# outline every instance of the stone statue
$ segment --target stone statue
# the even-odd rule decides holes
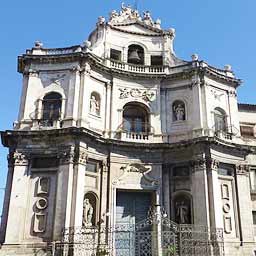
[[[84,199],[83,210],[83,226],[89,227],[93,225],[92,220],[94,211],[93,207],[90,203],[88,198],[86,198]]]
[[[100,111],[99,103],[95,96],[93,95],[92,94],[90,101],[90,111],[92,114],[99,115]]]
[[[148,25],[153,26],[154,23],[150,13],[151,12],[147,11],[143,13],[143,19],[144,23]]]
[[[184,104],[180,103],[179,104],[175,105],[177,104],[174,105],[173,110],[174,116],[176,121],[180,121],[185,120],[185,109]]]
[[[177,201],[176,206],[176,213],[175,211],[176,217],[176,221],[180,224],[189,224],[189,207],[184,203],[186,202],[182,201],[179,204]]]

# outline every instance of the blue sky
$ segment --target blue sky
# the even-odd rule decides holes
[[[193,0],[180,0],[176,1],[166,0],[138,0],[138,7],[139,11],[151,10],[153,18],[161,18],[163,28],[176,28],[175,51],[178,57],[188,60],[193,53],[198,53],[200,58],[217,67],[221,68],[226,64],[231,64],[237,76],[245,81],[238,91],[240,102],[256,103],[255,83],[256,35],[255,27],[256,23],[256,0]],[[0,130],[11,129],[13,121],[17,119],[22,83],[22,75],[17,73],[17,56],[25,52],[26,48],[31,48],[35,40],[41,40],[45,47],[62,47],[79,44],[86,40],[90,32],[94,28],[98,16],[107,16],[111,10],[120,8],[121,1],[115,0],[96,0],[92,1],[80,0],[50,0],[38,1],[26,0],[18,1],[0,1],[0,83],[1,88],[0,95]],[[0,188],[5,186],[7,166],[6,158],[7,150],[0,146]],[[125,1],[125,3],[134,5],[135,0]],[[2,193],[0,189],[0,205],[1,203]]]

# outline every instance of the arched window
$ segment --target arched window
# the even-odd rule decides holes
[[[91,93],[90,102],[90,113],[95,115],[100,116],[100,111],[101,101],[100,96],[97,92],[93,92]]]
[[[146,133],[150,132],[149,118],[147,109],[145,107],[138,103],[129,103],[124,106],[123,115],[123,129],[128,132],[132,132],[139,133],[141,132]]]
[[[185,104],[184,102],[180,100],[176,100],[176,102],[175,100],[172,106],[173,116],[173,121],[182,121],[186,120],[186,113]]]
[[[224,110],[220,108],[215,108],[214,113],[214,128],[216,132],[221,132],[219,131],[225,132],[227,131],[227,127],[226,114]]]
[[[191,197],[188,195],[184,193],[183,193],[176,196],[175,197],[173,201],[174,205],[175,215],[175,222],[179,224],[192,224],[192,207]]]
[[[144,50],[141,46],[137,45],[133,45],[135,44],[131,45],[130,45],[128,49],[128,63],[143,65],[144,65]]]
[[[46,121],[52,122],[56,120],[59,120],[61,116],[62,98],[62,97],[59,93],[53,92],[52,92],[45,95],[42,102],[42,119]]]
[[[82,226],[87,227],[89,227],[96,226],[97,218],[97,198],[95,194],[91,192],[87,192],[84,197],[83,208],[83,219]]]

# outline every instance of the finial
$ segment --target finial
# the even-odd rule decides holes
[[[198,54],[192,54],[191,58],[193,62],[194,61],[198,61],[199,57]]]
[[[232,72],[232,66],[228,64],[224,66],[224,70],[228,72]]]
[[[34,47],[37,48],[42,48],[43,47],[43,43],[40,41],[38,40],[34,42]]]

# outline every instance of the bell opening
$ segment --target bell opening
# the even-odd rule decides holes
[[[128,63],[135,64],[145,65],[144,64],[144,50],[141,46],[137,45],[131,45],[130,47],[129,45],[128,56]]]

